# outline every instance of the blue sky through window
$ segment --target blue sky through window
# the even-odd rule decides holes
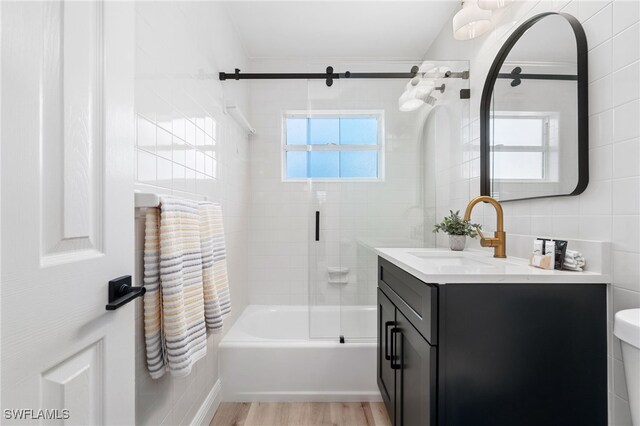
[[[379,162],[378,139],[378,117],[348,117],[289,117],[285,118],[286,134],[286,145],[292,147],[286,150],[286,178],[293,179],[316,178],[378,178]],[[317,150],[304,150],[306,145],[327,147],[329,149]],[[356,147],[362,145],[362,150]]]

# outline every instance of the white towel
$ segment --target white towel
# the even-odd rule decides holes
[[[579,258],[577,257],[583,258],[583,257],[582,253],[577,251],[571,250],[566,250],[565,257],[566,258]]]
[[[563,269],[571,271],[581,272],[586,263],[585,259],[580,252],[569,250],[567,250],[565,254],[563,265]]]

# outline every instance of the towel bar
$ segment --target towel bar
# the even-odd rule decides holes
[[[160,195],[155,193],[151,193],[141,192],[135,191],[135,208],[154,208],[160,206]],[[205,201],[208,201],[208,197],[204,196],[201,198]]]

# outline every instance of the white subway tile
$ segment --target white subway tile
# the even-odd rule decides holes
[[[611,0],[592,0],[588,1],[576,1],[578,8],[578,17],[581,22],[584,22],[600,11],[605,7],[611,3]]]
[[[597,114],[611,108],[613,104],[612,99],[612,84],[611,75],[607,75],[601,79],[594,82],[589,85],[589,110],[590,114]]]
[[[137,156],[137,181],[144,183],[151,183],[156,181],[156,156],[145,151],[141,150],[137,150],[136,154]]]
[[[636,215],[640,214],[640,177],[632,177],[634,178],[618,179],[612,181],[612,194],[613,206],[612,210],[614,215]]]
[[[627,141],[615,143],[613,146],[613,178],[619,178],[640,176],[640,139],[636,138]]]
[[[612,67],[612,41],[608,40],[590,51],[588,55],[588,66],[589,82],[592,82],[601,78],[611,73]]]
[[[640,216],[634,215],[613,215],[613,249],[618,251],[614,256],[614,269],[617,271],[615,267],[615,261],[616,254],[622,258],[621,252],[627,252],[636,253],[640,252]],[[640,272],[640,265],[638,256],[635,256],[633,265],[635,269],[635,272]],[[616,285],[622,285],[621,281],[616,276]],[[628,260],[629,258],[628,253],[624,255]]]
[[[615,288],[622,288],[636,292],[640,292],[640,282],[637,277],[640,273],[640,255],[637,253],[633,253],[614,250],[612,254],[613,264],[613,279]]]
[[[613,114],[613,140],[616,142],[634,138],[640,136],[640,115],[640,100],[636,100],[625,104],[615,107]]]
[[[640,21],[640,1],[636,0],[615,0],[613,4],[613,33],[616,34],[636,23]]]
[[[589,48],[593,48],[611,38],[612,34],[612,5],[610,3],[586,21],[583,25],[587,38]],[[582,2],[580,2],[579,8],[583,6]],[[588,4],[592,2],[584,2]]]
[[[616,71],[613,75],[613,105],[618,106],[634,100],[640,99],[640,61]],[[640,44],[640,38],[638,42]]]
[[[613,70],[619,69],[636,61],[640,60],[640,33],[640,23],[636,23],[620,33],[613,38],[613,55],[612,60]]]
[[[607,145],[612,142],[613,132],[613,110],[608,110],[589,117],[589,143],[591,147],[595,147]]]

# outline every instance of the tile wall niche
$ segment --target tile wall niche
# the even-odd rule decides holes
[[[218,72],[246,64],[246,57],[222,6],[213,2],[136,2],[136,88],[135,92],[136,144],[132,149],[136,159],[136,190],[218,201],[223,205],[233,315],[225,323],[227,330],[247,303],[247,276],[246,267],[248,208],[248,136],[222,109],[225,100],[232,100],[246,109],[248,93],[245,86],[223,87],[216,77]],[[184,378],[174,378],[168,374],[154,381],[147,372],[143,332],[142,303],[136,303],[136,425],[170,425],[190,423],[219,378],[217,348],[221,335],[209,335],[207,356],[196,363],[191,374]],[[143,272],[144,210],[136,212],[136,284],[141,285]]]
[[[470,139],[438,140],[436,148],[437,154],[436,211],[439,218],[450,210],[464,209],[471,197],[479,195],[479,109],[481,92],[491,62],[506,39],[519,24],[533,15],[548,11],[561,11],[577,17],[585,28],[589,51],[589,71],[590,183],[585,192],[578,196],[504,203],[505,226],[507,233],[575,239],[611,241],[613,282],[609,297],[611,315],[608,322],[611,329],[614,311],[640,307],[640,28],[640,2],[633,0],[595,1],[520,1],[494,13],[494,30],[474,40],[463,42],[454,40],[447,25],[424,56],[433,59],[448,59],[451,55],[471,59],[471,113],[465,125],[469,127]],[[609,355],[609,383],[610,425],[630,426],[630,414],[619,341],[611,335]],[[478,206],[473,219],[482,223],[488,231],[495,227],[495,215],[488,207]],[[446,246],[446,241],[439,237],[438,246]]]

